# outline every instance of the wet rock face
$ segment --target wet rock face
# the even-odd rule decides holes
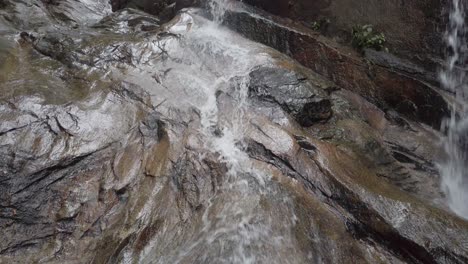
[[[317,52],[301,50],[285,41],[299,35],[309,42],[317,39],[258,15],[257,19],[238,24],[242,33],[305,61],[312,57],[318,74],[279,52],[212,25],[194,9],[189,9],[167,24],[162,24],[158,18],[137,10],[123,9],[111,14],[87,1],[7,1],[8,8],[0,11],[0,28],[5,28],[6,37],[0,41],[0,226],[4,238],[0,242],[0,263],[217,263],[221,262],[244,263],[248,260],[263,263],[467,263],[468,223],[443,210],[434,162],[439,134],[429,127],[394,110],[380,109],[381,97],[362,95],[344,87],[347,72],[326,74],[338,60],[354,71],[362,68],[358,61],[342,57],[323,42],[314,42]],[[337,60],[332,65],[318,55],[322,53]],[[379,60],[399,63],[383,55]],[[270,38],[263,30],[266,24],[270,27]],[[78,15],[88,9],[86,20]],[[31,20],[26,22],[25,13],[30,14]]]
[[[74,258],[76,253],[96,244],[107,231],[105,225],[119,220],[121,214],[127,210],[124,205],[135,191],[141,191],[144,165],[147,161],[145,154],[159,142],[158,135],[162,129],[162,123],[149,116],[152,110],[142,102],[129,98],[124,89],[116,89],[107,94],[92,94],[86,100],[63,106],[45,106],[40,98],[28,97],[6,103],[0,105],[2,120],[10,120],[2,123],[0,135],[2,157],[0,161],[1,181],[0,213],[2,230],[6,233],[15,234],[1,241],[0,248],[5,261],[22,258],[26,262],[51,261],[56,253],[64,249],[69,258]],[[79,242],[73,239],[77,236],[83,237]],[[69,246],[71,242],[77,247],[72,250]],[[108,214],[109,210],[114,210],[113,214]],[[31,255],[23,252],[37,253]],[[85,260],[91,256],[83,256]]]
[[[265,44],[291,56],[305,66],[310,68],[331,80],[339,86],[357,93],[363,96],[384,110],[392,109],[408,117],[425,123],[439,129],[444,118],[449,115],[448,105],[442,94],[436,88],[416,78],[426,76],[425,71],[411,63],[407,63],[391,55],[376,52],[368,51],[368,59],[376,63],[370,63],[354,51],[324,38],[317,33],[269,14],[251,15],[255,11],[245,12],[239,10],[251,8],[239,4],[237,8],[227,13],[225,24],[239,32],[246,37]]]
[[[183,219],[188,219],[191,213],[203,207],[215,193],[220,186],[227,172],[225,165],[218,163],[213,155],[206,153],[207,157],[201,160],[198,159],[199,154],[194,151],[187,151],[177,161],[174,166],[173,181],[176,187],[180,191],[180,195],[178,198],[178,204],[181,209]]]
[[[306,77],[285,69],[271,68],[265,68],[263,67],[250,72],[250,83],[249,92],[250,96],[279,105],[287,112],[291,114],[302,126],[308,127],[318,122],[326,120],[332,115],[331,104],[325,92],[309,83]]]
[[[113,11],[116,11],[122,9],[126,7],[134,8],[143,10],[148,13],[157,15],[158,14],[166,7],[171,4],[175,2],[176,1],[170,0],[111,0]]]
[[[327,26],[322,31],[329,35],[342,37],[342,41],[349,42],[352,26],[369,24],[373,25],[375,29],[384,33],[389,47],[393,53],[416,62],[421,66],[432,71],[436,70],[436,63],[434,59],[440,58],[442,54],[442,44],[440,36],[445,28],[442,19],[444,12],[444,1],[434,0],[425,1],[421,0],[412,0],[403,2],[394,0],[382,2],[378,0],[367,0],[358,2],[350,0],[321,0],[317,1],[299,0],[290,1],[286,0],[247,0],[243,2],[265,9],[274,14],[302,22],[306,25],[310,25],[315,21],[328,20]]]
[[[80,59],[82,39],[72,34],[57,33],[52,30],[44,35],[40,22],[36,31],[20,34],[17,45],[7,45],[7,55],[2,58],[0,80],[1,97],[0,108],[0,179],[0,226],[4,234],[11,234],[0,243],[1,262],[12,263],[57,262],[56,257],[60,255],[70,262],[93,262],[95,255],[83,253],[101,247],[102,243],[118,247],[120,235],[112,231],[113,226],[125,225],[125,215],[134,214],[143,208],[138,204],[137,193],[150,193],[157,182],[147,175],[158,175],[158,168],[153,165],[154,161],[160,165],[165,161],[164,124],[149,102],[149,95],[137,87],[103,78],[86,71],[87,66],[102,74],[96,63]],[[54,6],[49,2],[44,8],[51,8],[55,13],[70,9],[78,11],[84,7],[80,1],[69,7],[63,2]],[[9,2],[8,6],[24,12],[21,2]],[[102,250],[100,254],[106,258],[111,259],[113,252]],[[14,21],[20,22],[21,12],[15,14]],[[5,40],[15,43],[15,37],[8,35]],[[71,28],[78,22],[65,19]],[[57,23],[63,26],[63,17],[59,17]],[[16,30],[29,30],[30,24]],[[107,10],[103,9],[100,14],[105,18]],[[32,8],[31,12],[37,15],[39,10]],[[19,79],[23,79],[19,85],[12,85]],[[118,48],[113,55],[118,56]],[[42,20],[48,17],[44,13]],[[20,69],[28,69],[22,73]],[[136,221],[131,219],[128,224]]]
[[[187,8],[188,7],[193,6],[199,3],[201,1],[199,0],[176,0],[176,3],[177,9]]]
[[[175,14],[176,0],[111,0],[112,10],[117,11],[126,8],[132,8],[141,10],[145,12],[159,17],[161,20],[166,21],[170,20]]]

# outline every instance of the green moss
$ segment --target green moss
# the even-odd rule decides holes
[[[352,30],[352,38],[353,36],[352,42],[353,46],[359,50],[363,50],[364,49],[369,48],[377,50],[388,50],[384,46],[386,42],[386,39],[384,34],[374,30],[372,25],[355,25]]]

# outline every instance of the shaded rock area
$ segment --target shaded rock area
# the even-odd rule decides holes
[[[443,93],[427,83],[416,78],[417,73],[425,72],[415,66],[404,64],[401,60],[381,52],[368,51],[369,56],[375,63],[362,58],[360,54],[350,48],[341,45],[324,37],[318,33],[289,21],[254,10],[238,2],[226,15],[225,24],[250,39],[263,43],[291,56],[302,64],[325,76],[341,87],[356,92],[377,105],[384,110],[392,109],[412,119],[421,121],[438,129],[443,118],[449,115],[448,104]]]
[[[357,2],[350,0],[320,0],[316,1],[300,0],[245,0],[244,2],[264,9],[274,14],[300,22],[304,25],[310,27],[316,22],[321,22],[322,25],[320,31],[326,35],[333,37],[342,43],[350,43],[352,28],[357,25],[371,24],[376,30],[385,34],[387,42],[387,46],[393,54],[411,61],[426,69],[430,73],[435,71],[440,63],[443,53],[441,36],[445,29],[446,15],[447,15],[446,2],[437,0],[423,1],[419,0],[401,1],[392,1],[366,0]],[[428,74],[425,78],[434,80],[434,75]]]
[[[129,8],[138,9],[150,14],[158,16],[162,20],[167,21],[171,19],[175,15],[176,7],[176,0],[111,0],[112,10],[117,11],[125,8]]]
[[[175,16],[177,10],[189,7],[198,4],[199,0],[109,0],[112,6],[112,10],[117,11],[126,8],[132,8],[141,10],[149,14],[157,16],[163,21],[167,22],[173,17]]]
[[[391,263],[468,263],[468,222],[448,212],[439,188],[439,176],[434,163],[440,153],[440,133],[434,129],[448,110],[444,97],[429,85],[409,76],[421,70],[416,66],[406,67],[407,74],[377,65],[368,65],[352,52],[345,54],[322,36],[242,5],[232,5],[225,22],[241,35],[207,21],[204,10],[189,8],[180,12],[170,21],[125,6],[127,2],[113,2],[115,13],[108,2],[81,0],[76,1],[2,0],[0,7],[0,31],[6,36],[0,40],[0,226],[3,238],[0,242],[0,263]],[[369,51],[368,56],[378,57],[382,64],[400,64],[397,59]]]

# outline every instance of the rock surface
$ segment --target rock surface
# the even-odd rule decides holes
[[[442,119],[449,115],[448,104],[443,93],[427,83],[416,78],[418,67],[401,63],[396,59],[369,51],[368,55],[375,63],[370,62],[361,57],[356,51],[332,41],[309,29],[286,20],[254,10],[238,2],[227,12],[225,24],[250,39],[263,43],[289,55],[305,66],[328,78],[341,87],[356,92],[386,111],[390,108],[410,118],[422,121],[439,130]]]
[[[213,24],[205,19],[201,10],[188,8],[168,23],[140,11],[124,9],[111,13],[110,3],[83,0],[54,2],[3,0],[0,12],[0,31],[6,35],[0,42],[0,226],[4,239],[0,243],[0,263],[272,263],[468,263],[468,222],[446,211],[434,163],[439,151],[438,141],[441,135],[430,126],[438,110],[447,111],[437,91],[418,102],[414,96],[431,90],[420,82],[380,66],[375,66],[372,78],[360,71],[366,66],[352,55],[345,57],[320,37],[272,22],[259,13],[255,15],[236,9],[228,14],[228,22],[244,35],[286,53],[312,69],[306,68],[286,55]],[[389,99],[400,100],[406,95],[418,110],[414,117]],[[386,94],[400,82],[407,93]],[[294,45],[301,35],[305,51]],[[424,109],[425,100],[441,106]],[[388,83],[388,89],[381,90],[381,83]],[[263,35],[269,27],[270,37]],[[432,120],[423,115],[432,113]]]
[[[244,2],[264,9],[274,14],[300,22],[307,26],[311,27],[313,23],[323,21],[321,32],[338,39],[343,43],[350,42],[352,28],[357,25],[371,24],[376,30],[385,34],[388,48],[396,55],[412,61],[431,72],[435,71],[443,54],[441,47],[443,47],[441,36],[445,29],[445,18],[446,13],[445,6],[446,2],[437,0],[420,0],[398,1],[392,0],[383,2],[378,0],[366,0],[357,2],[350,0],[320,0],[316,1],[300,0],[245,0]]]
[[[301,126],[308,127],[320,121],[327,120],[332,114],[331,103],[324,89],[331,87],[321,87],[317,89],[308,82],[308,78],[297,73],[286,69],[270,68],[260,68],[250,72],[250,77],[249,94],[253,97],[257,97],[261,100],[267,101],[280,106],[295,118]]]
[[[166,21],[170,20],[175,14],[176,8],[176,0],[110,0],[112,7],[112,11],[117,11],[125,8],[129,8],[138,9],[152,15],[158,16],[161,20]]]

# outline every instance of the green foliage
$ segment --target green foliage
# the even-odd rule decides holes
[[[372,25],[358,25],[353,27],[352,34],[353,39],[352,42],[353,46],[359,50],[364,50],[362,49],[369,48],[374,49],[379,51],[382,50],[388,50],[384,47],[386,40],[384,33],[375,32]]]
[[[321,24],[320,26],[320,22],[315,21],[311,23],[311,28],[316,31],[320,30]]]
[[[310,25],[310,28],[313,30],[318,31],[322,29],[327,26],[330,22],[330,20],[323,18],[317,21],[313,21]]]

